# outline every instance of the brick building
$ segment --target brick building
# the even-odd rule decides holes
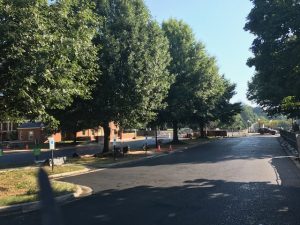
[[[17,128],[18,134],[18,140],[24,142],[33,142],[40,143],[44,142],[48,140],[48,136],[45,130],[44,124],[40,122],[28,122],[22,124]],[[98,138],[103,139],[104,133],[103,128],[99,126],[99,127],[92,129],[87,129],[80,131],[79,130],[76,134],[76,139],[80,141],[80,140],[85,141],[94,141],[98,139]],[[69,132],[65,132],[64,131],[53,134],[52,137],[54,138],[55,142],[58,142],[68,140],[74,140],[74,134]],[[111,138],[112,140],[117,132],[118,137],[119,139],[121,135],[119,131],[118,127],[115,126],[114,123],[110,123],[111,133]]]

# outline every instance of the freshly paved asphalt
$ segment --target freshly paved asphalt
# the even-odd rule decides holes
[[[193,225],[197,224],[210,225],[220,225],[224,224],[233,225],[300,225],[300,175],[299,170],[281,149],[276,137],[272,136],[255,136],[252,137],[225,139],[197,147],[154,159],[108,169],[101,171],[63,179],[67,181],[89,186],[95,190],[93,195],[61,207],[65,224],[76,225],[110,225],[114,224],[127,225]],[[0,225],[17,225],[22,224],[30,225],[41,224],[40,212],[34,212],[28,214],[0,217]]]

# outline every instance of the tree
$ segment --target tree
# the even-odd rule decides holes
[[[203,46],[197,43],[191,28],[182,21],[178,21],[174,19],[170,19],[162,23],[162,27],[169,41],[171,58],[172,58],[171,62],[168,68],[169,72],[175,76],[175,83],[172,84],[166,99],[167,104],[167,108],[159,114],[163,118],[167,121],[173,123],[173,141],[178,143],[178,127],[179,123],[187,123],[193,107],[193,103],[192,101],[195,89],[198,84],[199,78],[199,72],[197,75],[197,69],[199,65],[199,59],[203,57]],[[193,82],[197,79],[197,83]]]
[[[298,1],[290,0],[282,1],[252,0],[254,7],[248,16],[248,20],[245,26],[245,30],[249,31],[256,36],[251,49],[255,56],[249,59],[247,65],[255,67],[256,73],[249,85],[248,94],[248,98],[255,101],[271,114],[283,113],[288,114],[299,115],[299,107],[295,107],[300,103],[300,88],[299,90],[300,80],[299,72],[300,42],[299,36],[300,28],[300,6]],[[286,112],[286,107],[282,106],[288,101],[295,105]]]
[[[63,109],[71,104],[74,97],[81,97],[88,96],[91,88],[88,84],[91,80],[95,79],[94,72],[97,67],[95,63],[97,49],[92,43],[97,22],[92,12],[90,4],[86,1],[74,0],[56,1],[49,5],[47,0],[28,0],[24,1],[14,0],[0,0],[0,92],[3,96],[0,99],[0,114],[13,114],[19,117],[25,117],[29,119],[38,119],[51,124],[54,128],[58,126],[58,121],[51,115],[51,111],[55,109]]]
[[[175,82],[171,87],[166,101],[168,105],[167,108],[160,113],[160,119],[173,123],[173,141],[178,141],[178,124],[198,124],[203,134],[204,126],[210,122],[219,119],[225,120],[239,111],[239,104],[230,104],[229,101],[235,93],[234,92],[235,86],[231,84],[218,74],[219,73],[215,58],[209,56],[206,51],[204,45],[196,40],[190,27],[182,21],[178,21],[174,19],[163,22],[163,29],[170,42],[170,51],[172,59],[169,69],[170,73],[174,74],[176,78]]]
[[[233,122],[237,114],[241,113],[242,109],[241,103],[240,102],[234,103],[229,103],[232,98],[236,93],[235,91],[236,85],[231,83],[223,77],[224,92],[221,95],[219,99],[216,104],[215,108],[212,113],[214,117],[213,121],[218,121],[223,124],[229,124]],[[248,123],[248,119],[247,122],[245,123]]]
[[[91,119],[90,120],[89,104],[92,104],[91,99],[89,99],[75,98],[72,104],[64,109],[65,110],[55,110],[50,113],[55,117],[55,119],[59,121],[59,130],[63,132],[72,133],[74,138],[73,140],[75,144],[77,139],[76,135],[76,133],[85,129],[89,129],[95,127],[99,127],[94,125]]]
[[[98,60],[101,70],[99,70],[98,79],[90,108],[91,115],[90,117],[95,125],[101,125],[104,129],[104,152],[109,151],[109,142],[110,132],[109,123],[113,122],[120,126],[129,128],[143,125],[152,120],[156,115],[158,110],[165,106],[162,101],[166,96],[173,78],[169,73],[167,69],[170,60],[170,56],[168,50],[168,41],[164,36],[158,24],[152,20],[148,11],[142,0],[136,0],[128,1],[116,0],[112,1],[106,0],[98,0],[97,5],[96,12],[99,16],[104,18],[103,27],[99,28],[94,44],[102,46],[98,54]]]

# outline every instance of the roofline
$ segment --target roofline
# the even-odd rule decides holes
[[[44,129],[44,127],[30,127],[28,128],[16,128],[19,129]]]

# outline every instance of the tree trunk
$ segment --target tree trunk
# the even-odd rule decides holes
[[[155,138],[156,148],[158,148],[158,137],[157,126],[155,126]]]
[[[178,135],[178,122],[177,121],[173,121],[173,142],[179,142]]]
[[[73,143],[76,144],[77,142],[77,132],[75,130],[73,133]]]
[[[109,122],[105,122],[103,125],[104,135],[104,142],[103,153],[107,152],[109,151],[110,137],[110,133],[111,131],[109,126]]]
[[[202,138],[206,137],[206,135],[204,131],[204,125],[202,124],[200,124],[200,137]]]

